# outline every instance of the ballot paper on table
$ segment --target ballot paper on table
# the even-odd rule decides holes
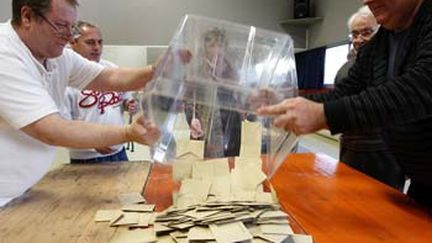
[[[154,210],[155,206],[154,204],[132,204],[130,205],[126,205],[122,207],[122,211],[129,212],[152,212]]]
[[[255,192],[258,186],[263,183],[266,179],[266,175],[262,171],[261,169],[252,164],[237,163],[235,168],[231,172],[231,176],[232,190],[253,191]]]
[[[192,166],[195,162],[198,159],[194,156],[189,156],[179,159],[177,159],[175,163],[173,165],[173,177],[172,175],[173,180],[178,181],[185,179],[189,179],[192,178]]]
[[[143,229],[128,231],[123,231],[115,235],[114,238],[109,242],[112,243],[136,243],[151,242],[155,242],[157,241],[156,236],[154,230],[150,228],[151,229]]]
[[[210,228],[203,226],[196,226],[192,228],[189,231],[187,235],[187,239],[190,241],[210,241],[215,240],[215,238],[212,233],[210,229]]]
[[[114,209],[110,210],[98,210],[96,213],[94,220],[97,222],[109,222],[115,219],[120,218],[118,217],[122,214],[122,210],[117,209]]]
[[[141,194],[140,192],[132,192],[128,193],[123,193],[119,195],[118,196],[118,197],[120,201],[123,205],[127,205],[141,203],[145,203],[145,199],[144,198]]]
[[[252,240],[253,237],[247,229],[242,222],[231,222],[233,223],[221,224],[214,224],[210,225],[210,229],[217,242],[225,243],[234,242],[241,242],[245,241]]]
[[[140,219],[140,214],[135,212],[123,212],[121,216],[113,221],[112,221],[110,225],[112,226],[116,226],[133,225],[138,224],[138,223]]]
[[[204,202],[207,198],[211,186],[211,182],[207,180],[186,179],[182,181],[182,184],[179,192],[179,196],[184,195],[189,195],[193,196],[199,200]]]

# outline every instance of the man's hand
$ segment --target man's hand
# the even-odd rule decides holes
[[[125,111],[129,112],[129,113],[133,114],[137,112],[137,101],[134,99],[130,99],[126,101],[125,101],[124,105]]]
[[[140,143],[140,144],[149,145],[153,144],[158,141],[158,140],[160,136],[160,132],[157,126],[153,123],[145,120],[143,116],[141,116],[135,121],[130,125],[126,125],[125,128],[125,136],[127,141],[132,141]]]
[[[114,150],[109,147],[103,147],[99,148],[95,148],[96,151],[101,154],[106,155],[104,154],[109,154],[114,152]]]
[[[298,135],[304,134],[311,133],[316,131],[327,127],[323,104],[314,102],[301,97],[287,99],[278,104],[270,106],[260,108],[256,111],[260,115],[266,115],[275,116],[274,123],[275,126],[286,130],[287,131],[291,131]]]

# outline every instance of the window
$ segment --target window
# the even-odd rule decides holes
[[[347,61],[347,57],[350,49],[350,45],[348,43],[344,43],[336,46],[329,47],[326,49],[324,73],[324,85],[332,85],[334,84],[334,80],[337,73],[341,66]]]

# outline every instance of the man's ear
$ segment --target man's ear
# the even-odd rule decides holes
[[[23,6],[21,9],[21,22],[24,28],[25,27],[29,27],[29,24],[30,26],[32,16],[34,15],[30,7],[26,6]]]

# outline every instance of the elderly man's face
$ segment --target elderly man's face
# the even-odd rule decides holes
[[[390,30],[400,30],[406,28],[408,22],[412,16],[415,12],[415,10],[419,3],[424,0],[363,0],[364,4],[369,6],[369,7],[375,16],[378,23]]]
[[[361,46],[362,46],[368,42],[372,37],[377,27],[377,24],[373,16],[368,16],[360,15],[355,18],[352,22],[350,28],[351,26],[351,33],[352,43],[355,51],[357,52]]]

